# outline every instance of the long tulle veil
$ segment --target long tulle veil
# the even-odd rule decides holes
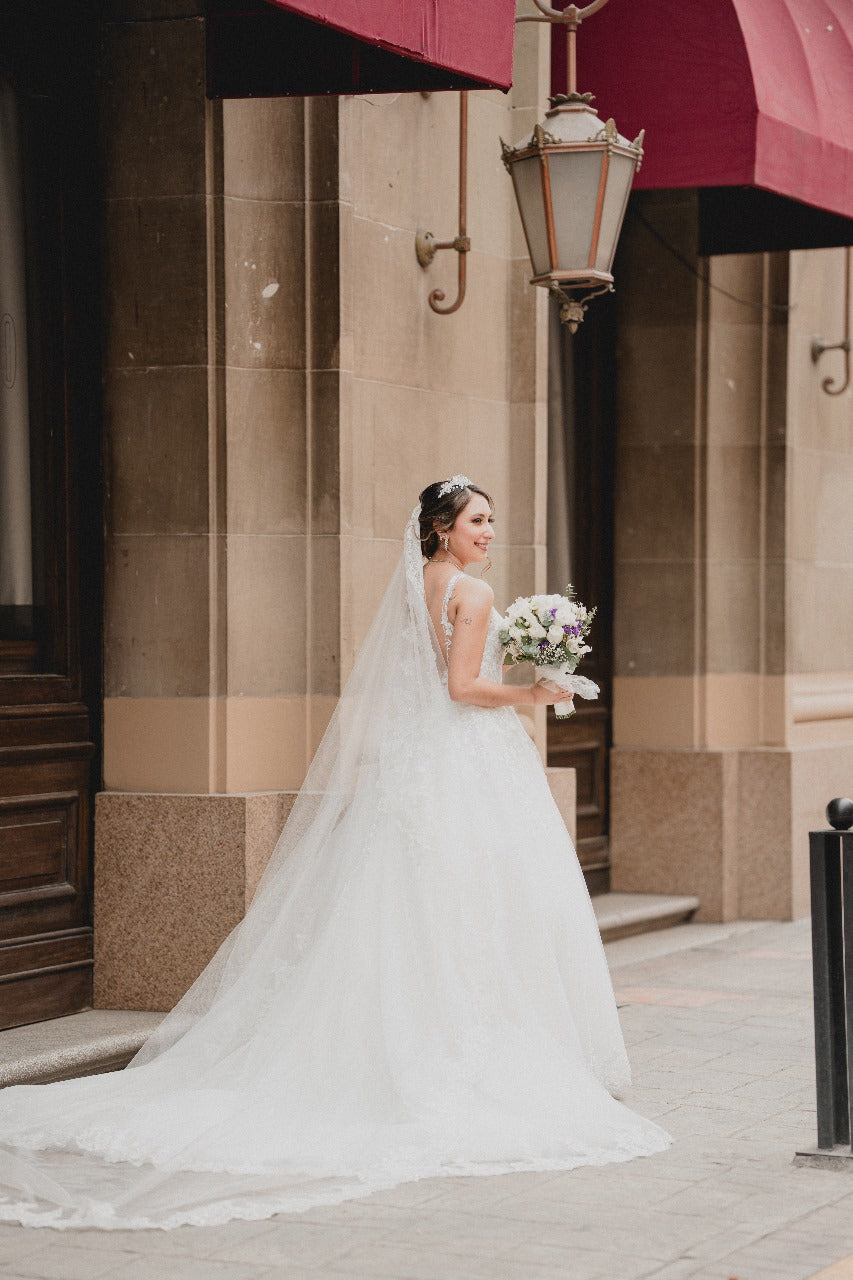
[[[414,794],[413,782],[426,765],[417,748],[428,725],[447,711],[441,680],[443,659],[427,609],[423,581],[423,561],[417,505],[406,526],[402,554],[284,828],[270,858],[246,917],[225,941],[207,967],[130,1063],[131,1068],[151,1062],[187,1033],[210,1008],[238,984],[250,959],[267,947],[279,968],[297,963],[320,926],[327,901],[321,887],[328,882],[323,852],[331,834],[355,804],[382,812],[384,795],[395,802],[402,788]],[[291,901],[298,914],[289,933],[282,933],[282,906]],[[370,825],[360,822],[349,827],[369,838]]]
[[[124,1072],[0,1091],[0,1220],[58,1227],[166,1227],[250,1218],[334,1203],[420,1177],[559,1168],[631,1158],[666,1146],[666,1134],[615,1102],[603,1084],[622,1086],[630,1077],[604,955],[581,872],[533,745],[510,708],[489,710],[452,703],[445,688],[446,665],[426,605],[417,507],[406,528],[403,553],[247,915]],[[494,619],[482,662],[499,676],[501,655]]]

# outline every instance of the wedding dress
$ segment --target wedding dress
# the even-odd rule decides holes
[[[403,556],[247,915],[124,1072],[0,1091],[0,1220],[55,1227],[168,1227],[256,1218],[338,1202],[425,1177],[547,1170],[625,1160],[663,1150],[669,1135],[612,1097],[629,1086],[629,1069],[603,949],[583,877],[535,748],[512,708],[485,709],[449,700],[443,642],[453,644],[446,608],[457,581],[448,584],[439,639],[425,605],[417,507],[406,530]],[[480,673],[499,682],[503,658],[494,610]]]

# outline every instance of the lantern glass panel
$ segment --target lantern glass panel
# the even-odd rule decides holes
[[[528,244],[534,275],[546,274],[551,268],[543,197],[541,163],[538,154],[515,162],[511,170],[518,204]]]
[[[606,192],[604,201],[598,248],[595,265],[598,270],[610,273],[637,162],[633,157],[611,154]]]
[[[582,271],[590,267],[590,249],[601,173],[603,150],[597,149],[592,151],[572,152],[550,152],[549,160],[559,271]]]

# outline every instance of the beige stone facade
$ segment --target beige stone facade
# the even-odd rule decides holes
[[[257,846],[232,832],[235,799],[248,814],[260,792],[286,799],[299,785],[400,550],[402,528],[424,484],[463,470],[494,494],[500,518],[491,579],[501,600],[541,583],[545,550],[547,311],[545,298],[528,286],[524,246],[497,141],[529,130],[547,87],[546,43],[539,28],[524,34],[513,93],[472,92],[470,98],[470,252],[466,304],[455,316],[437,317],[426,304],[430,289],[455,287],[456,255],[441,253],[424,273],[413,252],[419,225],[452,239],[457,219],[458,94],[205,102],[203,87],[204,31],[201,16],[173,12],[148,22],[118,19],[106,28],[104,115],[109,142],[106,180],[109,314],[106,363],[107,523],[103,790],[96,825],[96,983],[99,1003],[166,1005],[235,920],[235,904],[244,901]],[[151,879],[169,887],[161,931],[132,928],[137,912],[155,911]],[[196,866],[201,847],[218,863],[222,880],[171,875],[173,864]],[[555,779],[555,790],[566,806],[571,780]],[[145,973],[145,998],[126,976]],[[544,719],[530,717],[530,729],[543,741]],[[176,967],[176,936],[190,959]],[[140,844],[144,871],[127,855]]]
[[[413,252],[419,226],[446,240],[456,235],[457,94],[207,102],[204,92],[204,21],[200,4],[125,2],[104,25],[102,93],[106,227],[105,401],[106,507],[104,777],[95,826],[96,993],[100,1006],[164,1007],[178,996],[243,910],[400,551],[401,531],[421,487],[437,477],[466,471],[495,496],[499,523],[491,578],[499,604],[544,585],[547,518],[547,298],[528,284],[528,259],[497,139],[518,140],[541,113],[548,91],[547,30],[519,26],[513,91],[470,93],[468,294],[458,313],[440,318],[426,304],[431,288],[455,289],[456,255],[442,252],[425,273]],[[691,192],[647,195],[637,207],[681,254],[676,259],[632,216],[626,228],[619,280],[612,852],[614,888],[697,893],[704,918],[799,915],[807,910],[805,833],[831,795],[853,789],[853,544],[844,504],[853,490],[852,396],[826,397],[808,351],[813,332],[834,336],[842,324],[841,250],[703,260],[698,257]],[[572,778],[555,776],[553,787],[571,822]],[[530,729],[544,750],[544,720],[530,717]]]
[[[812,364],[811,337],[843,332],[844,249],[698,259],[692,193],[645,194],[626,232],[620,290],[623,300],[619,356],[619,479],[616,498],[616,599],[612,847],[614,888],[695,892],[702,900],[701,918],[788,918],[809,912],[807,830],[824,825],[825,802],[853,785],[853,546],[845,510],[853,490],[851,392],[834,397],[821,390],[824,377],[843,374],[840,352]],[[677,258],[649,234],[649,225],[664,233]]]

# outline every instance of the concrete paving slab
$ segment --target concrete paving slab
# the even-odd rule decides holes
[[[738,1280],[853,1280],[853,1179],[848,1172],[793,1166],[794,1152],[815,1142],[809,924],[739,922],[736,926],[689,925],[607,944],[616,988],[634,999],[619,1009],[635,1074],[628,1103],[671,1129],[677,1141],[666,1153],[624,1164],[558,1174],[427,1180],[339,1206],[259,1222],[161,1232],[55,1232],[0,1228],[0,1272],[6,1280],[73,1280],[77,1275],[133,1280],[352,1280],[367,1276],[392,1280]],[[720,993],[719,1000],[693,999],[702,993]],[[673,1003],[672,992],[689,994],[684,1003]]]

